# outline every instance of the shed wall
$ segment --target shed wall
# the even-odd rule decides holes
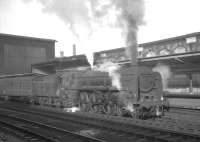
[[[3,36],[0,35],[0,74],[11,74],[30,73],[31,71],[31,64],[39,63],[42,62],[46,62],[55,57],[55,41],[51,40],[47,40],[26,38]]]

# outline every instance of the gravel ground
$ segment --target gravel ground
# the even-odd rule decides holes
[[[0,142],[26,142],[14,136],[13,135],[6,132],[3,132],[1,129],[0,132]]]

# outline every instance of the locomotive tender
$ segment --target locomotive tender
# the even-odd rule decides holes
[[[141,118],[147,118],[151,117],[160,116],[164,113],[164,109],[165,105],[162,99],[163,92],[162,89],[162,82],[160,74],[146,67],[134,66],[129,66],[131,67],[122,68],[118,71],[121,76],[121,83],[122,87],[120,90],[112,86],[112,81],[107,72],[96,71],[88,69],[89,70],[66,70],[55,74],[47,75],[31,74],[4,76],[0,76],[0,88],[1,98],[6,99],[25,101],[32,104],[42,105],[54,107],[69,108],[79,108],[81,112],[101,113],[110,115],[127,116]]]

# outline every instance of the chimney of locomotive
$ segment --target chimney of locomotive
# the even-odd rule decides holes
[[[73,44],[73,56],[77,55],[76,54],[76,46],[77,45]]]

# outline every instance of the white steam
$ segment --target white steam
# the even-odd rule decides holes
[[[92,36],[95,37],[93,33],[97,32],[100,27],[106,27],[116,29],[120,29],[122,37],[126,44],[125,46],[127,47],[126,52],[131,60],[136,62],[137,58],[137,35],[138,27],[143,24],[144,8],[144,4],[143,0],[35,0],[41,3],[43,7],[43,11],[49,13],[57,15],[60,18],[67,24],[72,32],[77,38],[79,40],[83,39],[85,40],[89,39],[93,39]],[[107,71],[111,77],[113,86],[115,86],[119,89],[121,89],[120,76],[117,72],[120,66],[115,65],[111,62],[106,62],[100,66],[100,70]],[[92,41],[96,43],[93,45],[93,49],[98,44],[102,42],[101,38],[108,32],[106,30],[100,37],[94,39],[98,39]],[[112,35],[107,42],[118,42],[118,40],[114,39]],[[34,1],[32,0],[22,0],[25,2]]]
[[[122,30],[122,34],[126,42],[126,52],[129,58],[133,60],[136,59],[137,55],[137,33],[139,25],[143,24],[144,10],[144,4],[143,0],[95,0],[91,0],[92,9],[95,16],[99,18],[104,17],[114,12],[112,12],[114,9],[115,13],[115,25],[116,27],[120,27]]]
[[[55,14],[67,24],[74,35],[78,38],[80,38],[80,36],[88,36],[90,33],[90,29],[91,29],[89,13],[87,5],[87,0],[38,0],[43,6],[43,11],[49,13]],[[81,35],[83,33],[86,35]]]
[[[122,38],[126,41],[126,45],[128,50],[127,52],[130,58],[133,54],[135,55],[137,44],[137,32],[139,25],[143,24],[144,8],[144,4],[143,0],[35,0],[41,3],[43,7],[43,11],[49,13],[57,15],[60,18],[67,24],[74,35],[79,39],[93,36],[93,32],[94,33],[102,26],[108,27],[116,29],[121,29]],[[25,2],[34,1],[32,0],[22,0]],[[117,42],[113,40],[115,39],[110,39],[111,42]],[[101,41],[101,39],[98,40]]]
[[[159,72],[162,78],[163,88],[164,90],[168,89],[168,81],[172,74],[170,67],[166,65],[159,63],[153,68],[153,71],[158,72]]]
[[[112,62],[108,61],[109,62],[106,62],[100,65],[99,66],[94,68],[94,70],[106,72],[108,72],[110,77],[112,81],[112,86],[116,87],[119,91],[121,88],[120,77],[121,77],[119,73],[118,72],[119,68],[120,70],[120,66]]]

